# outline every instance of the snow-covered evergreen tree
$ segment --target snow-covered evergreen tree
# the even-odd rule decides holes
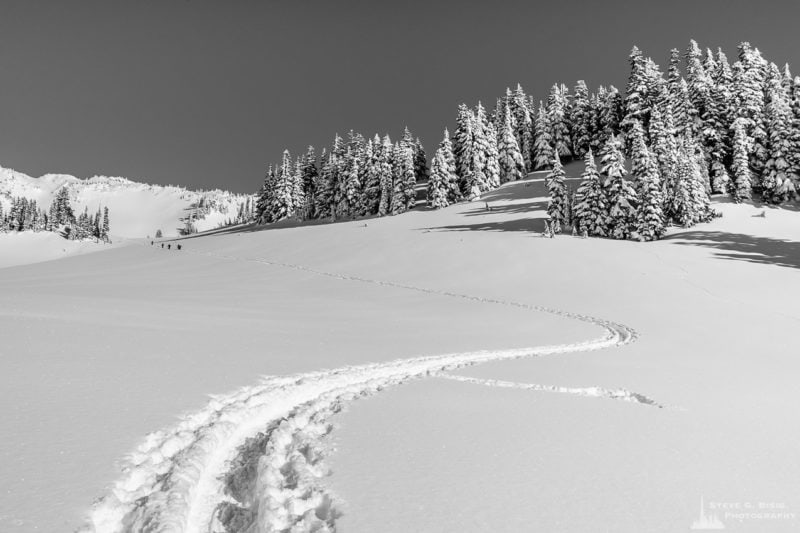
[[[309,145],[303,158],[302,167],[302,188],[305,201],[305,213],[304,218],[317,218],[316,209],[317,204],[316,199],[317,192],[316,187],[318,182],[317,175],[318,177],[317,161],[314,147]]]
[[[339,208],[338,212],[341,217],[355,218],[361,211],[361,185],[359,180],[361,175],[359,158],[353,156],[348,146],[347,159],[350,161],[346,168],[343,182],[343,193],[341,196]]]
[[[572,153],[571,149],[572,143],[570,137],[567,112],[568,104],[568,95],[565,85],[554,84],[551,89],[547,105],[547,123],[550,129],[550,134],[552,145],[552,149],[561,157],[569,157]]]
[[[629,60],[631,67],[624,103],[624,116],[621,122],[620,127],[628,138],[634,125],[638,123],[641,128],[645,128],[648,117],[649,110],[647,103],[648,91],[645,67],[645,61],[639,48],[634,46],[629,55]]]
[[[368,215],[377,214],[381,197],[381,166],[380,161],[381,157],[380,152],[382,148],[380,141],[376,134],[375,139],[370,139],[367,143],[364,156],[365,162],[363,190],[363,194],[364,212]]]
[[[555,233],[560,233],[566,224],[568,217],[568,206],[567,189],[565,183],[565,173],[559,157],[554,155],[552,171],[548,174],[547,179],[549,198],[547,211],[550,221],[551,230]]]
[[[110,226],[109,210],[106,205],[103,209],[103,220],[101,228],[100,237],[103,241],[108,241],[109,238]]]
[[[317,218],[335,218],[334,200],[336,187],[335,162],[334,155],[323,150],[321,157],[321,166],[318,178],[318,183],[315,188],[316,192],[315,201],[315,211]]]
[[[460,190],[457,182],[458,178],[455,172],[455,164],[448,132],[445,128],[444,137],[435,153],[431,166],[430,176],[427,187],[427,204],[432,207],[437,208],[445,207],[457,200]]]
[[[582,177],[582,181],[576,192],[574,206],[575,222],[579,233],[593,236],[605,236],[608,214],[605,193],[601,184],[593,153],[590,148],[585,157],[585,167]]]
[[[528,103],[528,99],[519,83],[510,101],[513,106],[511,111],[516,123],[516,130],[515,134],[521,155],[524,163],[525,173],[529,172],[533,170],[533,161],[532,163],[534,140],[534,126],[533,111]]]
[[[795,77],[792,82],[789,92],[791,105],[791,127],[792,155],[791,162],[793,172],[800,172],[800,77]]]
[[[703,57],[702,52],[696,41],[691,40],[685,56],[686,64],[686,79],[689,99],[692,105],[689,109],[689,112],[692,122],[699,125],[694,131],[702,131],[702,119],[708,99],[709,85],[710,81],[703,65]]]
[[[584,80],[579,80],[576,85],[573,102],[571,109],[570,119],[572,132],[573,150],[576,157],[583,157],[590,148],[594,126],[592,108],[590,101],[588,89]]]
[[[746,131],[746,120],[740,117],[734,123],[733,154],[733,162],[732,166],[733,180],[731,188],[731,196],[736,203],[751,199],[752,195],[752,175],[749,166],[749,152],[748,137]]]
[[[394,192],[394,172],[392,164],[392,160],[393,146],[390,138],[387,134],[383,139],[380,152],[379,165],[379,169],[381,184],[381,191],[378,212],[378,216],[386,216],[392,213],[392,199]]]
[[[290,218],[295,215],[295,206],[294,202],[295,188],[295,173],[290,154],[288,150],[284,150],[281,164],[277,173],[273,199],[271,207],[271,221],[278,221]]]
[[[746,120],[746,132],[749,138],[751,168],[760,175],[768,158],[766,150],[767,140],[767,135],[764,117],[765,105],[765,99],[766,63],[757,50],[752,49],[749,43],[744,42],[739,45],[739,59],[733,67],[734,78],[733,82],[737,116]]]
[[[544,105],[540,100],[535,122],[534,152],[533,161],[534,169],[540,169],[548,167],[552,162],[554,156],[553,143],[551,135],[551,130]]]
[[[617,135],[620,130],[620,123],[622,118],[623,104],[623,100],[618,90],[612,85],[605,94],[601,104],[599,120],[599,126],[602,131],[599,141],[601,148],[613,136]]]
[[[504,109],[502,128],[499,134],[498,145],[498,149],[500,172],[500,183],[518,180],[524,178],[525,168],[525,164],[517,142],[511,119],[511,114],[507,103]]]
[[[445,128],[443,139],[440,144],[439,148],[443,153],[446,164],[446,172],[449,177],[448,180],[447,200],[450,205],[463,199],[456,169],[455,158],[453,154],[453,149],[448,130]]]
[[[402,178],[401,182],[403,186],[403,194],[402,201],[405,211],[412,209],[416,203],[416,194],[417,172],[415,157],[416,152],[412,146],[406,146],[402,152],[403,159],[402,170]]]
[[[414,158],[415,178],[417,182],[426,180],[429,175],[429,170],[428,166],[427,155],[423,145],[419,138],[417,137],[414,142],[415,147],[414,154]]]
[[[474,140],[473,139],[473,129],[474,118],[471,111],[464,103],[458,106],[458,112],[456,120],[456,129],[454,133],[453,146],[456,167],[462,193],[464,196],[468,196],[469,190],[474,180],[472,164],[474,158],[473,153]]]
[[[643,135],[637,135],[633,150],[638,162],[633,167],[634,177],[638,193],[636,212],[636,229],[639,239],[647,241],[656,240],[662,237],[666,230],[661,182],[659,174],[659,168],[656,158],[648,149],[644,141]]]
[[[612,137],[604,148],[604,152],[601,160],[603,165],[601,172],[606,177],[604,184],[609,213],[609,218],[607,232],[608,236],[618,239],[628,239],[635,228],[636,193],[625,177],[627,173],[625,169],[621,143],[616,137]]]
[[[777,66],[773,63],[770,67],[770,74],[768,78],[766,116],[767,127],[769,136],[767,146],[768,159],[763,170],[760,182],[762,196],[765,201],[776,204],[796,198],[796,187],[791,175],[790,163],[793,148],[791,126],[792,117],[787,95],[782,85],[782,80]]]

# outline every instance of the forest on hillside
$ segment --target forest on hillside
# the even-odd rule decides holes
[[[69,192],[66,188],[61,188],[51,203],[49,209],[45,210],[37,205],[36,200],[23,197],[12,197],[10,207],[6,213],[0,202],[0,232],[45,231],[58,233],[69,240],[80,240],[91,239],[104,242],[109,242],[109,208],[98,206],[96,214],[91,214],[86,207],[83,213],[75,215],[70,201]]]
[[[415,206],[417,183],[427,180],[427,202],[433,209],[476,198],[504,183],[522,178],[532,171],[547,169],[549,227],[556,233],[568,228],[587,235],[654,240],[662,236],[669,225],[689,226],[713,218],[709,195],[728,194],[736,203],[753,199],[776,205],[796,199],[800,166],[800,77],[792,77],[788,64],[781,68],[765,59],[758,49],[745,42],[739,45],[737,60],[731,64],[722,49],[704,51],[692,40],[685,53],[672,49],[666,73],[635,46],[629,55],[630,75],[623,95],[613,84],[591,93],[584,81],[578,81],[571,93],[565,84],[554,83],[546,101],[537,102],[519,86],[498,98],[491,113],[479,102],[474,108],[459,105],[452,139],[447,128],[429,164],[423,145],[406,127],[402,139],[393,142],[388,135],[370,137],[351,131],[345,140],[337,134],[332,145],[317,157],[313,147],[296,159],[286,150],[280,163],[269,167],[256,204],[255,217],[258,224],[290,219],[338,219],[399,214]],[[580,185],[574,192],[565,185],[562,161],[584,159],[585,167]]]

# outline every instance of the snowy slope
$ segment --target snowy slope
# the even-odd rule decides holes
[[[151,520],[165,531],[206,531],[224,481],[235,496],[252,495],[283,519],[263,521],[261,531],[308,509],[325,517],[332,496],[340,531],[685,531],[697,516],[699,501],[776,502],[798,513],[800,466],[792,460],[800,426],[796,378],[800,364],[793,348],[797,321],[800,213],[792,209],[768,209],[720,204],[725,217],[652,243],[540,236],[545,203],[540,175],[508,185],[487,196],[491,213],[480,202],[386,218],[302,227],[278,226],[183,239],[183,252],[136,244],[96,254],[0,271],[2,340],[0,366],[0,427],[8,428],[0,442],[0,476],[8,488],[0,494],[0,531],[68,531],[84,522],[96,496],[105,498],[92,514],[97,531],[114,531],[113,524],[139,502],[129,519]],[[740,531],[792,531],[798,522],[746,520],[736,525]],[[255,470],[264,473],[274,491],[244,474]],[[250,457],[234,445],[250,436]],[[275,440],[265,444],[257,433],[269,429]],[[297,474],[297,492],[283,477]],[[264,453],[261,470],[247,468]],[[326,462],[333,474],[324,480]]]
[[[109,207],[110,213],[110,233],[115,237],[137,238],[155,235],[156,230],[161,229],[164,237],[175,236],[183,225],[181,219],[189,213],[192,205],[203,199],[205,203],[212,203],[214,207],[196,225],[199,231],[216,228],[228,218],[233,218],[236,214],[240,203],[246,200],[247,196],[219,190],[209,191],[192,191],[181,187],[153,185],[136,182],[120,177],[95,176],[86,180],[63,174],[49,174],[35,178],[13,170],[0,167],[0,201],[7,207],[12,197],[22,196],[36,201],[39,206],[47,209],[58,190],[63,187],[69,188],[73,209],[77,214],[87,207],[92,215],[100,205]]]
[[[105,250],[120,244],[117,242],[112,244],[95,242],[90,240],[84,241],[68,240],[53,232],[26,232],[0,232],[0,268],[12,266],[29,264],[59,259],[71,256]]]

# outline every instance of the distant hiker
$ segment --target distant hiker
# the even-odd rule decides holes
[[[155,245],[154,244],[154,241],[151,240],[151,246]]]
[[[168,244],[167,247],[168,250],[172,249],[171,248],[171,244]]]
[[[182,247],[182,245],[180,244],[175,245],[177,246],[177,250],[180,251]]]
[[[161,247],[163,250],[164,246],[164,243],[161,243]]]

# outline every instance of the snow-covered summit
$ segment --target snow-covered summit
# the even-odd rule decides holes
[[[122,177],[96,176],[86,179],[64,174],[48,174],[35,178],[14,170],[0,167],[0,201],[6,209],[14,196],[36,200],[40,207],[47,208],[61,187],[66,187],[74,210],[79,213],[85,208],[94,213],[100,205],[108,207],[111,213],[111,234],[118,237],[143,237],[154,234],[160,229],[165,237],[175,236],[184,225],[183,219],[191,213],[198,215],[194,225],[200,231],[214,228],[236,217],[241,205],[251,201],[250,195],[237,194],[222,190],[202,191],[189,190],[183,187],[155,185],[133,181]]]

